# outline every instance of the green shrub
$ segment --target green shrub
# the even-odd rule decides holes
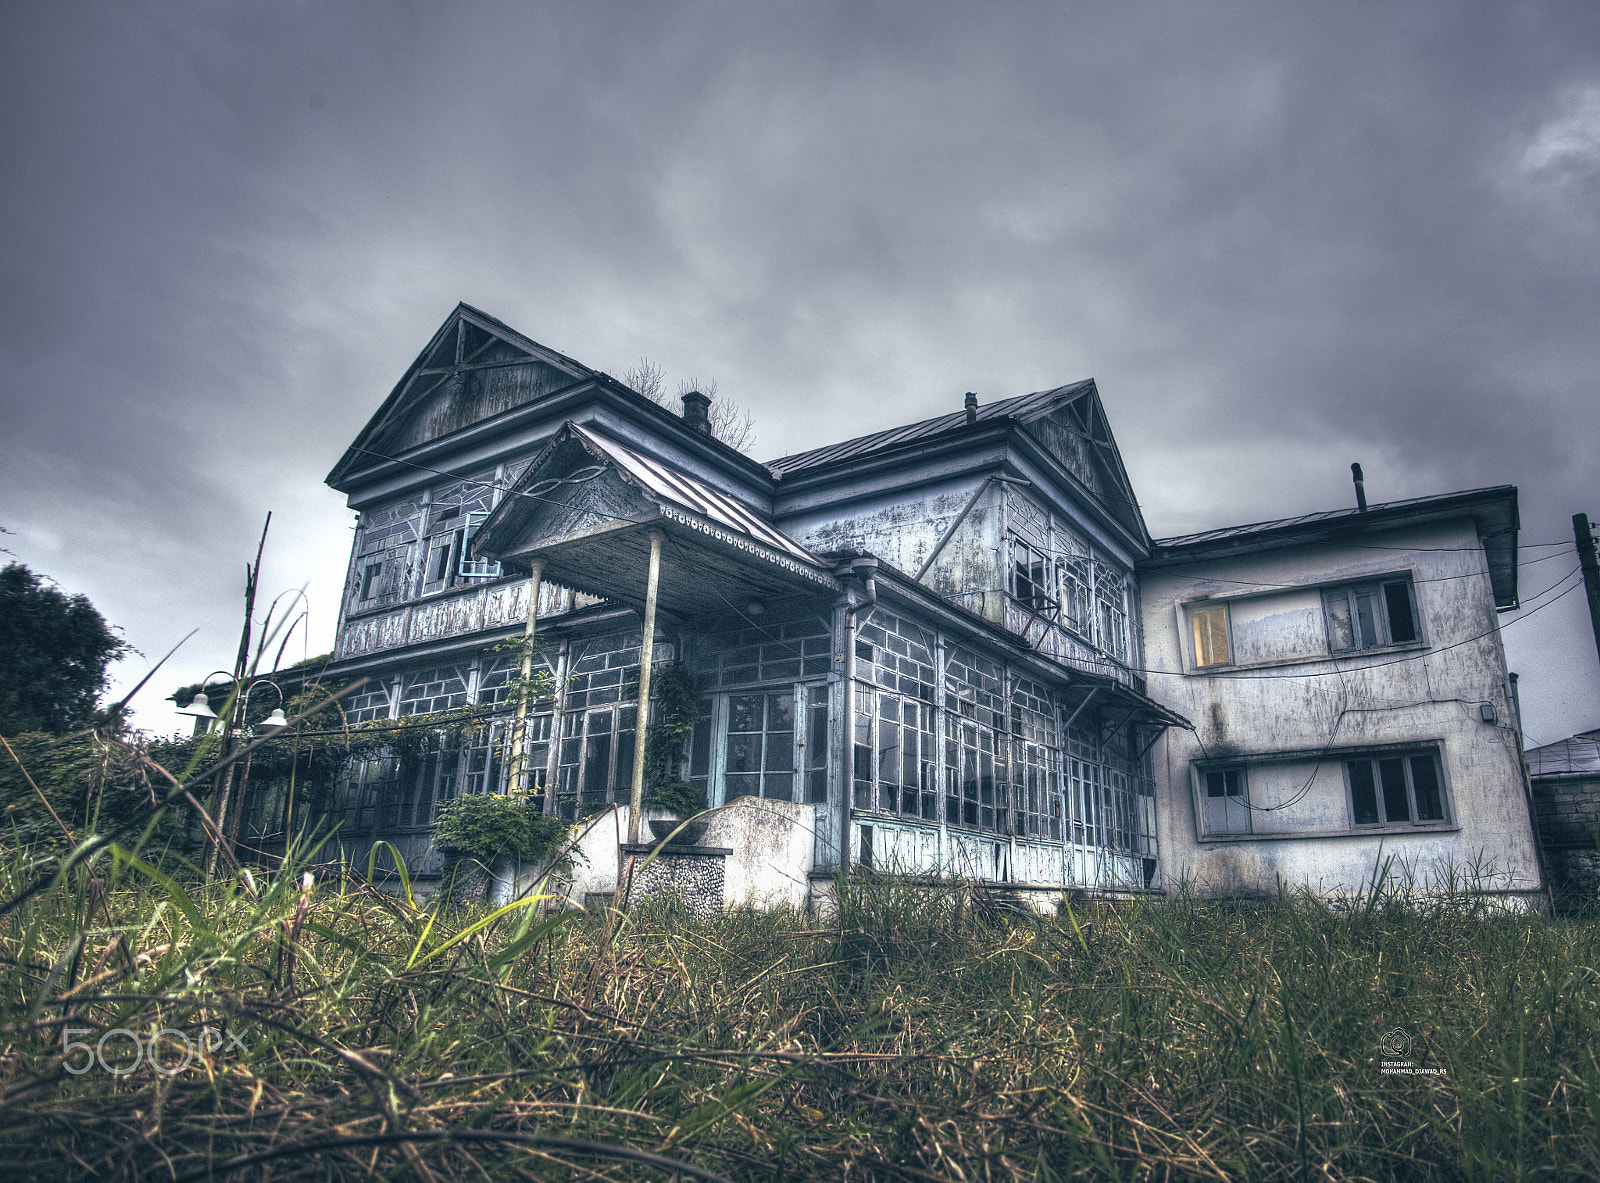
[[[501,858],[509,858],[525,864],[538,864],[562,844],[569,827],[562,818],[543,814],[540,800],[493,794],[473,794],[456,798],[441,807],[434,837],[436,843],[454,858],[471,857],[489,866]]]
[[[642,797],[644,807],[669,811],[679,818],[688,818],[706,810],[709,806],[705,793],[694,785],[684,780],[676,780],[661,786],[649,789]]]

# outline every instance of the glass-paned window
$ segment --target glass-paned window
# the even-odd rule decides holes
[[[1060,558],[1060,594],[1062,605],[1062,616],[1070,629],[1085,638],[1090,638],[1093,628],[1090,604],[1091,569],[1088,554],[1066,553]]]
[[[879,690],[876,694],[875,784],[876,798],[872,808],[930,821],[937,821],[936,751],[933,710],[925,703]],[[860,695],[871,696],[873,692],[861,690]]]
[[[1016,812],[1016,832],[1029,837],[1061,840],[1063,833],[1063,814],[1058,772],[1060,755],[1058,751],[1054,713],[1047,689],[1029,679],[1018,677],[1014,683],[1011,704],[1013,806]]]
[[[828,699],[825,685],[814,684],[805,688],[805,708],[806,722],[802,763],[804,776],[803,799],[806,803],[824,803],[827,799],[828,734]]]
[[[1202,817],[1204,833],[1211,834],[1250,833],[1251,821],[1245,768],[1206,769],[1201,774],[1203,786]]]
[[[1101,766],[1094,761],[1073,757],[1068,762],[1072,800],[1072,842],[1088,846],[1097,846],[1103,841],[1103,803]]]
[[[635,723],[638,708],[633,704],[622,704],[581,711],[570,711],[563,717],[558,755],[556,812],[569,819],[586,816],[612,803],[626,803],[630,797]]]
[[[345,700],[346,719],[351,724],[366,722],[378,719],[386,719],[389,715],[389,689],[384,685],[351,696]]]
[[[946,716],[946,823],[995,832],[1010,832],[1004,790],[997,774],[996,734],[991,728]]]
[[[405,675],[401,691],[400,712],[402,716],[417,714],[437,714],[459,709],[467,704],[467,672],[465,667],[448,666],[411,672]]]
[[[1323,599],[1329,646],[1332,652],[1345,652],[1411,642],[1419,638],[1413,590],[1409,577],[1375,583],[1323,589]]]
[[[688,770],[686,779],[710,799],[709,787],[713,752],[714,712],[714,700],[708,697],[699,700],[699,714],[690,736]]]
[[[1012,560],[1011,567],[1011,590],[1014,597],[1025,606],[1036,611],[1047,611],[1055,608],[1057,603],[1055,596],[1057,584],[1054,562],[1039,548],[1019,538],[1013,537],[1010,542]]]
[[[728,696],[727,748],[724,801],[730,801],[746,795],[793,800],[795,776],[795,697],[793,689],[766,693],[732,694]]]
[[[1447,821],[1447,808],[1437,753],[1428,751],[1358,758],[1346,762],[1352,817],[1356,826],[1404,826]]]

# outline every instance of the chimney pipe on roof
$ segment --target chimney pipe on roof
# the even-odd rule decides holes
[[[965,396],[965,403],[966,421],[968,425],[974,425],[977,421],[978,396],[973,392],[967,392]]]
[[[705,435],[711,435],[708,412],[711,399],[700,391],[690,391],[682,395],[683,419],[690,429]]]
[[[1368,508],[1364,484],[1363,472],[1360,463],[1351,463],[1351,471],[1356,493],[1358,512],[1365,513]]]

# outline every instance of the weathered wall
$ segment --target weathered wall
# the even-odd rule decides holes
[[[1553,892],[1564,902],[1600,902],[1600,775],[1536,777],[1533,781],[1533,791]]]
[[[906,573],[915,574],[984,480],[980,477],[928,485],[851,502],[847,510],[798,515],[782,520],[781,527],[805,547],[822,554],[854,547],[866,550]],[[1003,619],[1005,578],[1001,539],[1001,485],[991,483],[942,550],[922,582],[953,602],[997,622]]]
[[[724,904],[728,908],[792,906],[801,910],[807,906],[814,845],[815,807],[756,798],[744,798],[701,815],[709,824],[702,846],[733,848],[724,865]],[[618,873],[618,844],[627,837],[629,807],[612,806],[584,822],[578,832],[573,872],[569,883],[557,888],[575,904],[582,905],[590,894],[614,892]],[[646,818],[670,816],[660,811],[646,810]]]
[[[1197,733],[1169,730],[1155,749],[1164,884],[1170,889],[1185,880],[1219,893],[1272,890],[1280,880],[1326,893],[1358,891],[1388,859],[1391,874],[1423,888],[1466,874],[1486,889],[1532,891],[1540,886],[1500,638],[1485,558],[1470,520],[1366,535],[1358,545],[1323,544],[1142,572],[1143,612],[1151,694],[1195,722]],[[1438,747],[1453,824],[1433,828],[1357,830],[1352,823],[1344,759],[1372,745]],[[1335,658],[1329,656],[1313,585],[1364,580],[1409,571],[1424,635],[1421,643]],[[1254,834],[1202,839],[1194,763],[1202,760],[1242,762],[1249,776]],[[1205,598],[1229,605],[1242,627],[1241,661],[1233,672],[1195,671],[1180,605]],[[1308,589],[1268,598],[1258,594],[1273,587]],[[1301,756],[1263,762],[1261,756],[1299,752]],[[1481,704],[1492,708],[1496,722],[1483,721]]]

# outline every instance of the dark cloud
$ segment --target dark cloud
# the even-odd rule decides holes
[[[0,58],[1,467],[0,519],[24,559],[91,596],[149,652],[202,625],[182,674],[227,662],[235,634],[240,575],[266,509],[276,510],[267,585],[308,588],[317,638],[327,641],[348,542],[348,517],[320,478],[457,299],[476,303],[557,349],[618,373],[646,354],[677,376],[711,377],[756,413],[761,454],[777,454],[953,408],[967,388],[993,399],[1092,375],[1099,380],[1153,532],[1172,533],[1347,503],[1349,460],[1362,459],[1375,498],[1516,482],[1529,543],[1565,538],[1571,511],[1593,510],[1600,245],[1600,8],[1579,3],[1365,6],[1254,4],[987,5],[35,5],[12,10]],[[1600,722],[1600,676],[1589,650],[1579,595],[1506,633],[1538,740]]]

